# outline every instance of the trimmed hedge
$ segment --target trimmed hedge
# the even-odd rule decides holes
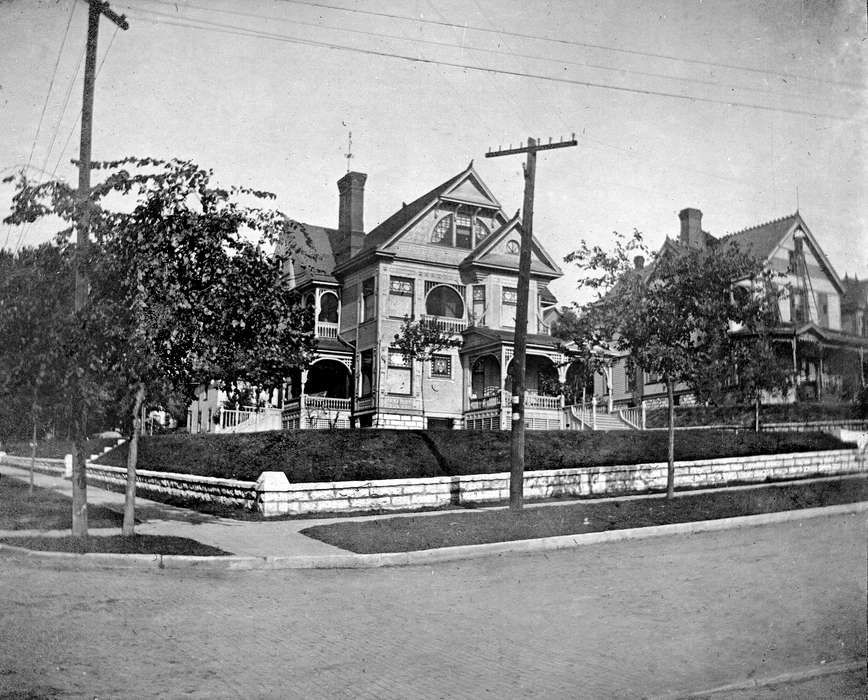
[[[509,472],[510,432],[497,431],[408,431],[367,429],[363,430],[325,430],[279,431],[243,434],[154,436],[141,438],[138,468],[252,481],[263,471],[284,471],[291,483],[367,480]],[[661,432],[530,431],[526,433],[526,469],[555,469],[667,461],[667,433]],[[825,433],[756,433],[745,431],[684,430],[676,433],[676,460],[685,460],[838,449],[850,446]],[[125,467],[127,448],[127,443],[99,458],[99,463]]]
[[[815,421],[856,420],[860,418],[858,407],[852,404],[794,403],[762,405],[760,412],[760,423],[801,423]],[[676,406],[675,411],[675,426],[736,425],[752,429],[754,422],[754,407],[750,405],[736,405],[732,406]],[[651,428],[668,428],[668,409],[664,407],[646,410],[646,427]]]
[[[52,440],[37,441],[37,448],[36,457],[41,458],[62,458],[67,454],[73,453],[73,440]],[[2,450],[11,455],[26,457],[31,457],[30,441],[11,441],[3,444]],[[86,440],[85,449],[87,455],[101,453],[104,448],[114,446],[118,440],[114,438],[95,438]]]

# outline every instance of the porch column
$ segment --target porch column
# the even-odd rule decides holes
[[[461,361],[461,365],[463,378],[463,394],[462,398],[463,412],[470,410],[470,396],[473,392],[472,381],[472,366],[475,361],[469,356],[465,356],[464,361],[461,360],[461,356],[459,354],[459,361]]]
[[[607,392],[608,394],[608,404],[607,409],[610,414],[613,410],[613,370],[611,364],[609,364],[606,369]]]
[[[305,405],[305,387],[308,376],[308,370],[306,369],[301,371],[299,401],[299,429],[304,429],[309,427],[306,414]]]

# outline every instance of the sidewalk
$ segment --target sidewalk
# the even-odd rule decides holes
[[[316,525],[401,517],[398,513],[333,518],[262,521],[244,521],[218,517],[137,497],[136,502],[136,534],[185,537],[230,552],[232,557],[168,557],[178,565],[210,562],[233,568],[323,568],[375,567],[472,558],[500,553],[555,550],[586,544],[745,527],[836,514],[868,511],[868,502],[722,519],[526,540],[435,549],[421,552],[380,554],[356,554],[306,536],[299,531]],[[124,494],[88,485],[87,503],[123,513]],[[71,497],[72,482],[62,477],[36,473],[33,480],[36,486],[53,490]],[[151,555],[85,554],[94,561],[105,559],[104,563],[120,558],[153,563]],[[64,535],[70,531],[0,530],[0,537],[30,535]],[[30,478],[27,469],[0,463],[0,474],[26,481]],[[95,536],[120,534],[120,528],[90,528],[89,533]],[[653,497],[646,494],[599,499],[621,501]],[[404,516],[441,515],[443,511],[405,513]],[[544,502],[526,507],[556,507],[564,502]],[[732,489],[754,488],[749,485],[728,487]],[[83,555],[61,555],[79,558]]]

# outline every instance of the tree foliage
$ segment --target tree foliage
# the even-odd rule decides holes
[[[94,165],[108,175],[93,188],[89,200],[82,204],[69,184],[57,181],[34,184],[20,176],[13,200],[13,212],[6,222],[19,224],[52,214],[71,224],[58,238],[60,250],[68,259],[73,253],[69,235],[83,205],[89,207],[91,241],[83,265],[90,283],[89,303],[72,324],[75,350],[70,355],[83,392],[95,406],[109,399],[125,408],[135,441],[140,429],[137,418],[144,402],[168,403],[190,393],[197,383],[213,379],[227,386],[243,383],[277,385],[295,368],[306,366],[315,348],[312,319],[284,275],[285,255],[271,255],[266,249],[295,224],[278,211],[259,206],[274,195],[244,187],[222,188],[212,184],[213,172],[186,160],[128,159]],[[135,475],[135,449],[131,449],[130,474]]]
[[[744,390],[756,393],[759,382],[778,385],[782,377],[766,373],[775,358],[767,332],[776,302],[770,273],[764,269],[763,262],[726,241],[714,243],[703,249],[668,243],[648,266],[631,264],[630,253],[644,251],[641,234],[636,231],[631,239],[616,235],[613,252],[584,244],[566,259],[577,264],[586,275],[579,284],[594,289],[597,298],[578,310],[578,320],[568,329],[572,341],[590,355],[627,354],[628,372],[639,368],[646,373],[660,375],[667,387],[670,409],[670,463],[667,492],[671,495],[674,481],[674,429],[673,388],[676,383],[684,383],[702,398],[720,397],[740,384],[732,380],[738,368]]]

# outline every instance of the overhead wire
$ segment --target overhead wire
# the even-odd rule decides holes
[[[68,134],[63,147],[53,168],[48,177],[48,181],[53,180],[70,142],[72,136],[81,118],[83,107],[79,110],[76,118]],[[95,76],[98,77],[108,56],[119,30],[119,26],[115,26],[110,40],[96,69]],[[25,235],[28,235],[33,225],[32,221],[28,226],[26,230],[22,228],[17,241],[13,254],[17,251]],[[47,172],[44,168],[40,168],[43,173]]]
[[[677,99],[683,101],[705,103],[828,119],[839,121],[854,121],[851,117],[830,113],[768,105],[641,88],[615,85],[603,82],[575,79],[492,67],[476,66],[469,64],[351,46],[332,42],[320,41],[208,21],[194,19],[179,21],[170,15],[140,8],[131,8],[135,12],[145,14],[137,15],[139,19],[153,23],[254,38],[268,39],[285,43],[326,48],[401,60],[408,62],[442,66],[510,76],[626,93]],[[147,14],[157,15],[154,19]]]
[[[287,3],[337,11],[442,26],[455,29],[474,31],[484,33],[494,33],[517,38],[528,39],[582,47],[630,55],[695,64],[711,67],[743,71],[786,78],[839,85],[862,90],[864,86],[844,81],[827,80],[804,74],[776,71],[754,67],[645,51],[559,38],[536,35],[513,31],[492,29],[488,27],[419,18],[378,11],[346,7],[308,0],[279,0]]]
[[[72,0],[68,19],[65,27],[63,36],[53,68],[52,75],[37,125],[25,168],[29,168],[32,162],[33,157],[46,111],[57,75],[59,66],[77,4],[77,0]],[[9,242],[11,235],[12,227],[7,224],[7,232],[3,247],[5,249]]]
[[[503,56],[555,63],[559,65],[573,65],[620,74],[628,74],[671,81],[692,83],[719,88],[728,88],[764,94],[787,97],[816,97],[812,94],[796,91],[785,92],[764,87],[755,87],[734,83],[685,76],[671,75],[602,64],[514,51],[467,45],[418,37],[410,37],[382,32],[333,25],[265,14],[185,3],[183,9],[212,13],[217,13],[280,22],[302,26],[415,43]],[[140,0],[143,2],[165,6],[178,7],[177,3],[172,0]],[[132,5],[121,5],[128,9],[145,9]],[[479,3],[475,3],[481,15],[485,16]],[[177,18],[183,16],[164,14],[163,16]],[[437,7],[431,6],[434,11],[442,17]],[[501,35],[502,43],[509,43],[505,37]],[[157,10],[144,10],[158,14]],[[500,34],[501,30],[492,30]],[[189,17],[192,21],[197,18]]]

